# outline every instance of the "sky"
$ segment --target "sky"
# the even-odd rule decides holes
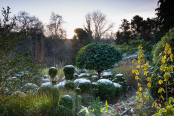
[[[8,5],[11,9],[11,16],[16,15],[21,11],[25,11],[29,13],[31,17],[32,16],[36,16],[42,23],[46,25],[49,24],[51,13],[53,12],[62,16],[65,22],[64,26],[66,27],[67,34],[67,38],[71,39],[73,37],[74,33],[74,29],[79,28],[83,28],[83,25],[85,25],[85,16],[87,13],[91,13],[98,10],[107,16],[107,20],[111,21],[111,22],[115,23],[115,26],[112,31],[116,33],[118,29],[121,24],[121,20],[126,19],[130,22],[133,17],[133,16],[137,15],[141,16],[145,21],[148,17],[151,18],[156,17],[155,13],[155,9],[158,7],[157,4],[158,0],[0,0],[0,6],[1,10],[3,6],[5,9]],[[0,18],[2,18],[1,14]]]

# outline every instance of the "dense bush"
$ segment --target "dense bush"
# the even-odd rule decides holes
[[[80,88],[76,88],[75,91],[77,95],[80,95],[81,93],[81,89]]]
[[[49,83],[48,85],[44,85],[40,86],[38,90],[38,94],[48,94],[50,91],[52,87]]]
[[[161,61],[163,54],[164,49],[163,44],[164,46],[167,42],[171,47],[172,50],[172,54],[174,54],[174,28],[170,30],[169,31],[165,36],[160,39],[162,40],[157,43],[157,46],[153,52],[154,55],[153,60],[156,65],[152,74],[151,79],[151,85],[152,85],[150,89],[150,93],[153,98],[157,99],[159,98],[161,94],[158,93],[159,88],[165,88],[165,85],[166,81],[164,81],[164,75],[166,73],[160,70],[160,66],[162,65]],[[174,87],[174,83],[173,78],[174,80],[174,75],[172,71],[170,74],[169,80],[168,80],[170,84],[169,83],[167,89],[169,93],[168,94],[169,98],[170,97],[174,95],[174,93],[172,93],[172,88]],[[165,64],[170,65],[174,65],[174,62],[171,62],[170,60],[165,62],[167,63]],[[160,85],[158,82],[160,80],[162,80],[163,82],[164,83]],[[165,99],[166,96],[167,95],[163,95]]]
[[[117,66],[113,68],[112,73],[114,75],[119,74],[123,74],[125,79],[126,79],[127,84],[129,87],[130,88],[138,89],[137,88],[137,81],[135,80],[135,76],[132,72],[132,70],[136,68],[136,66],[134,62],[133,64],[131,60],[129,60],[127,61],[118,63],[118,65]],[[114,83],[114,80],[113,81]]]
[[[49,74],[52,79],[55,79],[53,78],[57,75],[58,71],[55,67],[51,67],[49,70],[48,74]]]
[[[66,90],[74,90],[75,86],[75,83],[72,81],[68,82],[66,82],[65,85],[64,85]]]
[[[77,55],[76,60],[76,66],[81,69],[85,69],[94,70],[98,72],[98,80],[101,76],[101,73],[102,71],[112,67],[115,63],[120,61],[122,58],[122,56],[120,52],[109,45],[100,43],[91,43],[84,47],[80,49],[80,50]]]
[[[115,93],[115,97],[117,97],[121,95],[122,91],[124,92],[121,85],[117,83],[113,83],[116,89]]]
[[[62,115],[63,115],[67,116],[72,115],[73,103],[73,98],[69,95],[65,95],[60,98],[59,105],[60,105],[64,106],[60,109],[62,109]]]
[[[156,45],[156,47],[153,52],[153,60],[154,64],[157,64],[161,58],[161,54],[163,50],[164,52],[163,44],[164,46],[167,42],[171,47],[174,55],[174,28],[172,29],[170,29],[168,33],[167,32],[165,36],[161,38],[161,42],[160,40]]]
[[[98,85],[99,92],[97,93],[97,97],[98,96],[102,99],[100,100],[105,100],[110,98],[114,98],[113,97],[115,94],[116,89],[112,81],[111,81],[107,79],[101,79],[97,81]]]
[[[81,90],[81,93],[87,93],[91,88],[91,82],[86,81],[84,82],[80,82],[78,86]]]
[[[129,87],[127,84],[127,82],[123,75],[124,74],[116,74],[114,80],[113,78],[113,82],[118,83],[122,86],[122,91],[124,92],[128,91]]]
[[[74,66],[70,65],[66,65],[63,70],[65,75],[65,79],[68,80],[72,80],[74,77],[75,70]]]

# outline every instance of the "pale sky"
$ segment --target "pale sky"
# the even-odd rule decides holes
[[[67,36],[69,39],[73,37],[74,33],[74,29],[78,28],[82,28],[85,23],[85,15],[94,11],[98,10],[104,14],[106,15],[108,20],[115,23],[115,28],[114,26],[113,32],[116,32],[121,23],[121,20],[125,18],[126,19],[130,22],[133,17],[133,16],[137,15],[142,16],[144,20],[148,18],[156,17],[155,12],[156,7],[157,9],[157,4],[158,0],[0,0],[0,7],[2,11],[2,7],[6,8],[8,5],[11,9],[11,16],[16,15],[17,15],[19,11],[24,11],[29,12],[31,16],[35,16],[41,20],[43,24],[48,24],[49,22],[51,13],[53,12],[62,16],[65,22],[66,32],[67,30]],[[1,15],[0,16],[2,19]]]

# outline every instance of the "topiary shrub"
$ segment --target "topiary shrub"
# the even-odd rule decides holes
[[[74,90],[75,86],[75,83],[72,81],[68,82],[66,82],[65,85],[64,85],[66,90]]]
[[[115,97],[119,97],[121,94],[123,90],[122,91],[122,86],[118,83],[113,83],[116,89],[115,93]]]
[[[97,96],[98,96],[102,99],[100,100],[104,100],[108,99],[113,98],[113,97],[115,94],[116,89],[112,81],[111,81],[107,79],[101,79],[97,81],[99,92],[98,91]]]
[[[164,81],[164,77],[163,77],[165,73],[165,72],[160,70],[160,66],[162,65],[161,61],[163,54],[164,49],[163,44],[164,46],[167,42],[171,47],[172,54],[174,54],[174,28],[172,29],[170,29],[168,33],[167,32],[165,36],[160,39],[162,40],[158,42],[154,51],[153,52],[153,62],[154,62],[156,66],[155,65],[154,70],[151,76],[151,83],[150,92],[151,96],[155,99],[157,99],[162,95],[158,93],[159,88],[165,88],[166,81]],[[173,74],[174,72],[170,72],[170,76],[168,82],[171,84],[168,84],[167,89],[168,93],[168,97],[174,96],[174,93],[172,91],[173,86],[174,88],[174,83],[173,78],[174,80],[174,74]],[[166,60],[166,64],[168,65],[168,64],[172,66],[173,64],[174,66],[174,62],[169,61],[171,60]],[[161,80],[163,81],[163,84],[160,85],[158,81]],[[163,96],[164,98],[166,97],[165,92]]]
[[[52,86],[51,84],[43,84],[45,85],[41,85],[38,90],[38,94],[49,94],[50,90],[51,90]]]
[[[73,104],[73,100],[71,96],[69,95],[65,95],[60,98],[59,105],[60,105],[64,106],[60,109],[62,109],[62,115],[67,115],[65,116],[72,115]]]
[[[81,93],[87,93],[91,88],[91,82],[89,81],[83,81],[85,82],[80,82],[78,86],[81,90]]]
[[[86,46],[82,47],[78,53],[76,59],[76,66],[81,69],[85,69],[94,70],[98,72],[98,79],[100,79],[102,71],[110,68],[117,62],[119,62],[122,58],[122,56],[120,52],[109,45],[101,43],[91,43]]]
[[[58,71],[55,67],[51,67],[48,72],[48,73],[52,80],[53,79],[55,79],[53,78],[57,75]]]
[[[116,74],[114,79],[112,81],[121,85],[122,87],[122,91],[124,92],[128,91],[129,87],[127,84],[127,82],[123,75],[124,74]]]
[[[57,101],[59,98],[59,89],[56,87],[52,87],[50,91],[50,93],[52,93],[55,99],[56,97]]]
[[[72,80],[74,77],[75,70],[74,66],[70,65],[66,65],[63,70],[65,75],[65,79],[68,80]]]
[[[75,91],[77,95],[80,95],[81,91],[81,89],[80,88],[76,88]]]

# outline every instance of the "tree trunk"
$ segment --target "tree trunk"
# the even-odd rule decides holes
[[[98,71],[98,79],[97,79],[98,81],[101,77],[101,72],[103,71]]]

